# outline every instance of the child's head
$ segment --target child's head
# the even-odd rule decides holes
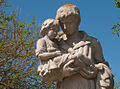
[[[59,21],[54,19],[47,19],[47,21],[46,19],[42,25],[42,27],[40,31],[40,34],[43,36],[50,34],[54,36],[56,36],[60,28]],[[50,31],[51,31],[51,32],[50,33]]]

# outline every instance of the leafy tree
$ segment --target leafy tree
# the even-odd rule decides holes
[[[7,0],[0,0],[0,89],[4,88],[11,89],[13,88],[20,89],[32,88],[47,89],[53,88],[54,86],[52,82],[48,82],[42,83],[39,76],[37,74],[37,68],[39,61],[35,56],[34,50],[35,52],[36,41],[39,37],[39,29],[40,27],[36,25],[35,16],[33,16],[31,23],[26,23],[26,21],[22,21],[20,18],[19,13],[18,11],[14,11],[11,13],[6,10],[6,8],[9,8],[9,1]]]
[[[114,31],[112,33],[117,35],[119,38],[120,34],[120,22],[117,22],[114,26],[113,24],[113,27],[110,28]],[[115,4],[117,8],[120,8],[120,1],[119,0],[115,0]],[[120,17],[118,17],[119,18],[120,20]]]

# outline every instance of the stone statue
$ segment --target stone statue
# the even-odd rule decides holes
[[[40,33],[43,37],[37,41],[36,55],[41,61],[41,63],[38,69],[39,74],[43,82],[44,81],[56,81],[57,85],[56,89],[113,89],[114,82],[113,80],[113,76],[109,67],[109,66],[108,62],[106,62],[103,56],[102,49],[100,43],[97,39],[87,35],[87,33],[83,31],[78,31],[78,27],[81,21],[79,9],[74,5],[72,4],[66,4],[59,8],[56,15],[56,19],[47,19],[42,25],[42,27]],[[61,25],[62,30],[60,33],[59,31]]]

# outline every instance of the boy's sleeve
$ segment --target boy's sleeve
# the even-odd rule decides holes
[[[96,39],[95,46],[94,50],[95,48],[95,59],[97,63],[104,63],[105,62],[102,50],[101,44],[100,44],[99,40]]]

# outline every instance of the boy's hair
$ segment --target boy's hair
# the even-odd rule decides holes
[[[48,32],[52,26],[58,26],[59,28],[59,21],[55,19],[48,19],[44,21],[41,28],[40,33],[42,36],[45,36]]]
[[[79,10],[75,5],[71,4],[67,4],[62,6],[58,9],[57,13],[56,18],[57,19],[61,21],[63,19],[67,18],[69,15],[70,17],[73,16],[75,17],[75,21],[76,19],[78,24],[76,25],[79,25],[81,21],[80,15],[80,11]]]

